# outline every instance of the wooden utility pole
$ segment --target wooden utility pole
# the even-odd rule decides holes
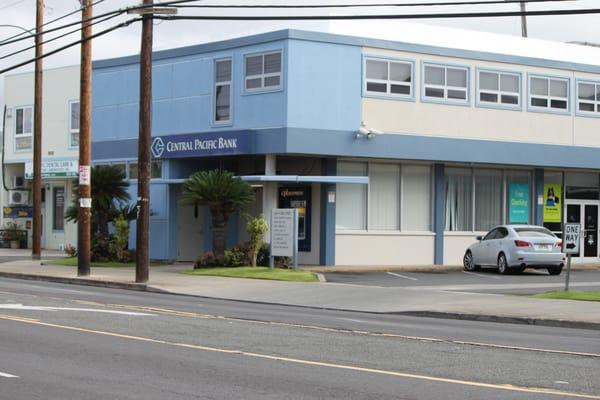
[[[92,34],[91,18],[93,13],[92,0],[81,0],[82,12],[82,19],[80,77],[80,109],[79,144],[79,183],[78,187],[79,195],[78,230],[78,276],[90,276],[91,250],[91,170],[90,166],[91,162],[91,88],[92,70],[91,59],[92,55],[91,42],[89,38]]]
[[[42,100],[43,68],[42,57],[43,47],[42,43],[43,39],[42,31],[44,12],[44,0],[36,0],[36,9],[35,66],[34,99],[34,126],[33,149],[33,219],[32,242],[32,259],[37,260],[41,259],[41,235],[42,231],[41,200],[41,166],[42,144]]]
[[[149,13],[143,13],[140,61],[140,95],[139,118],[138,163],[137,217],[136,232],[136,282],[141,283],[147,282],[149,277],[149,245],[150,211],[149,207],[150,187],[150,168],[151,159],[150,155],[152,110],[152,52],[153,30],[153,15]],[[151,5],[153,0],[144,0],[143,5]]]

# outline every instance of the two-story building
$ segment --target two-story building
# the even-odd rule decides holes
[[[210,223],[206,210],[180,204],[181,183],[192,173],[201,169],[223,168],[232,171],[254,185],[258,198],[248,212],[268,214],[273,207],[300,208],[300,262],[304,264],[339,265],[399,265],[460,264],[465,250],[475,237],[502,223],[531,223],[543,225],[560,234],[562,222],[580,221],[585,232],[579,259],[598,261],[598,209],[600,205],[600,49],[498,35],[472,33],[471,38],[444,36],[447,46],[401,41],[409,32],[400,29],[375,38],[296,30],[284,30],[224,41],[155,52],[153,68],[153,166],[151,196],[151,258],[191,260],[211,247]],[[134,183],[136,178],[139,78],[138,56],[95,61],[93,69],[93,157],[96,163],[121,163]],[[230,246],[245,239],[243,218],[238,217],[229,223],[228,241]]]
[[[42,148],[42,231],[41,246],[45,249],[63,249],[68,244],[76,246],[77,240],[76,224],[64,220],[65,211],[72,201],[73,182],[78,175],[79,105],[79,66],[70,66],[45,70],[43,83]],[[27,72],[5,76],[5,101],[7,108],[4,130],[2,184],[2,227],[8,221],[14,221],[29,233],[29,245],[31,245],[33,156],[34,102],[34,72]]]

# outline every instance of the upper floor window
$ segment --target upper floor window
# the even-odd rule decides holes
[[[219,123],[231,121],[231,93],[232,71],[232,59],[223,59],[215,61],[215,97],[214,101],[215,105],[214,116],[214,121]]]
[[[369,94],[386,95],[401,97],[410,97],[413,93],[413,64],[409,62],[391,61],[367,58],[365,62],[365,92]]]
[[[529,104],[532,109],[543,109],[561,111],[568,111],[569,107],[569,79],[565,78],[553,78],[547,77],[531,76],[529,84],[530,85]]]
[[[464,67],[454,67],[428,64],[424,64],[424,89],[423,98],[430,100],[446,100],[452,102],[464,103],[468,102],[468,68]]]
[[[276,52],[248,55],[245,58],[245,89],[248,91],[258,91],[268,89],[276,89],[281,87],[282,73],[282,54],[280,50]]]
[[[21,107],[15,108],[15,150],[27,150],[32,148],[33,120],[33,107],[28,106],[26,107]]]
[[[161,179],[163,176],[163,165],[162,160],[156,159],[151,160],[151,179]],[[138,179],[138,165],[136,161],[129,161],[128,164],[128,179]]]
[[[597,112],[595,113],[600,113],[600,83],[582,82],[578,82],[578,94],[577,109],[579,112],[590,113]],[[600,114],[596,115],[600,116]]]
[[[70,147],[78,147],[79,145],[80,118],[80,101],[73,101],[69,103],[69,110],[70,120],[69,124],[70,138]]]
[[[520,75],[515,73],[487,71],[481,70],[478,74],[478,80],[479,84],[478,91],[478,101],[483,104],[490,105],[500,105],[518,108],[520,105]]]

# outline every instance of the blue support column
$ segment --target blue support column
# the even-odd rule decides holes
[[[535,189],[534,204],[534,211],[535,209],[534,218],[534,224],[536,225],[543,226],[543,214],[544,210],[543,201],[541,205],[537,202],[539,197],[544,195],[544,169],[535,169],[535,176],[534,178],[535,182],[534,191]]]
[[[336,203],[329,201],[330,194],[333,194],[333,199],[336,200],[336,184],[331,184],[321,183],[320,226],[320,265],[335,265],[335,229],[336,221],[335,217],[336,211]],[[323,175],[336,175],[337,159],[325,159],[323,162]]]
[[[444,241],[445,219],[445,173],[443,164],[435,164],[434,171],[434,231],[436,235],[435,237],[434,254],[434,263],[441,266],[444,262]]]

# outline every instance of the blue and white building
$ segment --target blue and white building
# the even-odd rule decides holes
[[[247,212],[267,215],[275,207],[300,207],[300,263],[320,265],[405,265],[460,264],[465,248],[475,237],[502,223],[535,223],[560,233],[562,221],[580,221],[585,228],[580,261],[598,261],[598,210],[600,206],[600,49],[483,33],[445,32],[436,38],[424,37],[433,30],[428,28],[420,35],[403,28],[380,33],[364,28],[372,37],[357,36],[355,31],[340,34],[295,30],[283,30],[154,53],[153,122],[153,166],[151,194],[151,258],[190,261],[212,246],[208,211],[180,204],[181,183],[195,170],[225,168],[250,181],[258,197]],[[93,162],[124,165],[135,197],[138,120],[139,71],[138,56],[95,61],[93,69]],[[231,246],[245,239],[243,218],[237,217],[229,223],[228,241]]]

